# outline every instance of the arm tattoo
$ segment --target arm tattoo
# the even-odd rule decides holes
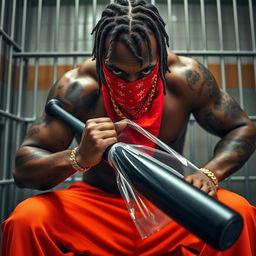
[[[233,123],[234,121],[236,126],[244,125],[246,123],[242,115],[243,111],[233,98],[231,97],[227,94],[223,92],[221,92],[221,97],[214,102],[213,108],[209,108],[204,110],[203,113],[203,120],[206,126],[214,133],[222,137],[225,133],[225,122],[220,119],[215,113],[216,110],[221,112],[225,119],[231,119]]]
[[[199,96],[201,95],[204,88],[207,87],[208,87],[209,97],[212,98],[218,98],[218,97],[220,93],[218,86],[215,79],[208,69],[202,65],[202,64],[198,62],[198,66],[200,70],[202,73],[203,77],[203,81],[200,86],[200,88],[197,95]]]
[[[40,133],[40,129],[38,128],[33,128],[29,130],[27,134],[27,136],[30,136],[28,137],[39,134]]]
[[[214,109],[220,111],[221,111],[224,113],[224,117],[226,118],[230,118],[236,121],[241,121],[242,119],[241,114],[243,111],[238,104],[232,97],[227,94],[223,92],[221,92],[221,97],[217,100],[214,103]]]
[[[194,90],[193,86],[194,86],[196,82],[200,79],[200,74],[196,71],[186,70],[185,74],[186,76],[187,83],[188,85],[191,90]]]
[[[75,112],[79,111],[79,110],[81,106],[81,99],[80,99],[83,89],[83,87],[81,83],[77,81],[76,81],[71,84],[70,85],[67,90],[65,95],[64,98],[70,102],[73,108],[74,113]]]
[[[215,148],[214,153],[215,154],[225,154],[222,156],[229,155],[230,155],[230,152],[234,152],[237,156],[237,162],[241,163],[247,159],[253,151],[255,147],[255,137],[251,136],[252,137],[244,137],[246,136],[239,138],[224,138],[220,141],[218,143]],[[232,161],[236,160],[233,158],[231,158],[231,162]]]

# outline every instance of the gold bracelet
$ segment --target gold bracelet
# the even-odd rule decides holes
[[[209,177],[216,187],[218,187],[218,182],[217,178],[213,172],[208,169],[204,168],[200,168],[199,170]]]
[[[69,159],[70,159],[72,167],[77,171],[81,172],[82,173],[83,173],[89,170],[90,168],[91,167],[87,168],[86,168],[79,166],[79,165],[76,160],[76,156],[78,149],[78,147],[74,147],[76,148],[72,149]]]

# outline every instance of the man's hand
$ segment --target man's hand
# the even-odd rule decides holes
[[[199,171],[185,177],[184,178],[185,180],[193,185],[203,191],[209,195],[213,197],[216,197],[216,187],[213,183],[210,178],[205,175],[205,174],[200,171]]]
[[[117,142],[117,133],[126,127],[127,123],[122,123],[117,125],[112,122],[110,118],[104,117],[103,118],[89,119],[86,123],[85,129],[84,129],[76,158],[79,165],[83,167],[89,167],[97,165],[102,159],[102,156],[107,147]]]

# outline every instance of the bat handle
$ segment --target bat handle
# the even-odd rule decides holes
[[[64,107],[63,106],[60,100],[56,99],[50,99],[52,100],[48,101],[45,107],[45,112],[49,115],[57,117],[59,119],[65,123],[70,127],[72,131],[80,136],[81,136],[84,128],[85,128],[85,124],[75,117],[62,108]],[[110,145],[105,151],[103,154],[103,159],[107,161],[108,159],[108,153],[111,147]]]

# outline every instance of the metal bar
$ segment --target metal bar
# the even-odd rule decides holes
[[[248,0],[249,8],[250,25],[251,33],[252,43],[252,47],[253,51],[256,51],[256,47],[255,34],[254,19],[253,9],[252,0]]]
[[[239,34],[238,18],[237,9],[237,1],[235,0],[233,0],[233,9],[234,19],[235,37],[236,49],[239,53],[240,49]],[[238,77],[239,95],[239,101],[242,108],[244,108],[243,91],[242,78],[241,61],[240,57],[238,55],[237,59],[237,63]]]
[[[167,0],[167,4],[168,16],[168,28],[169,36],[171,40],[172,43],[173,41],[173,30],[172,15],[172,0]]]
[[[42,0],[38,0],[38,4],[37,17],[37,26],[36,41],[36,45],[35,50],[36,52],[39,51],[40,45],[40,38],[41,28],[41,24],[42,8]]]
[[[14,179],[3,179],[1,180],[0,181],[0,185],[5,184],[10,184],[14,183]]]
[[[79,15],[79,0],[75,0],[75,8],[74,10],[75,14],[74,12],[75,17],[74,28],[74,41],[73,50],[75,53],[78,49],[78,31],[79,19],[78,21]],[[73,58],[73,67],[76,67],[77,65],[77,58],[75,55]]]
[[[242,108],[243,110],[244,108],[244,104],[243,89],[242,74],[242,69],[241,58],[239,57],[237,57],[237,63],[238,77],[238,81],[239,95],[240,105]]]
[[[56,0],[56,18],[55,29],[54,46],[54,51],[57,52],[58,46],[59,32],[59,28],[60,12],[60,0]],[[58,63],[58,59],[59,58],[55,57],[53,59],[53,80],[52,84],[54,84],[57,79],[57,73]]]
[[[77,51],[79,52],[57,52],[59,53],[53,52],[26,52],[14,53],[13,56],[16,57],[25,57],[29,58],[40,57],[44,58],[61,57],[71,57],[75,56],[80,57],[89,57],[91,56],[91,52],[82,52]],[[181,55],[187,55],[202,56],[206,55],[207,56],[247,56],[249,57],[256,56],[256,52],[250,51],[217,51],[212,50],[210,51],[204,52],[196,50],[190,51],[189,52],[185,50],[179,50],[177,51],[172,51],[175,53]]]
[[[222,29],[223,25],[222,19],[221,6],[220,0],[216,0],[217,8],[218,26],[219,38],[220,51],[223,51],[224,49],[223,31]],[[221,75],[222,87],[225,92],[226,90],[226,82],[225,65],[225,60],[223,56],[220,56],[221,70]]]
[[[0,30],[4,29],[3,28],[4,19],[5,9],[5,0],[0,1],[2,2],[1,5],[1,13],[0,26]]]
[[[37,58],[35,58],[35,66],[34,79],[33,96],[33,118],[36,118],[37,114],[37,104],[36,104],[38,89],[38,75],[39,63],[39,59]],[[40,45],[40,40],[41,26],[42,8],[42,0],[38,0],[38,13],[37,18],[38,16],[37,22],[37,26],[36,43],[36,51],[39,51]]]
[[[18,86],[18,92],[17,109],[17,116],[19,117],[21,116],[22,104],[22,93],[23,77],[23,73],[24,65],[22,57],[20,60],[19,83]],[[21,131],[21,122],[17,123],[16,130],[17,139],[16,140],[16,147],[17,149],[20,143]]]
[[[186,47],[186,51],[190,51],[190,38],[189,23],[188,5],[188,0],[184,0],[184,9],[185,25],[185,33]]]
[[[23,59],[21,56],[20,63],[19,80],[18,91],[17,110],[17,116],[20,117],[21,117],[22,104],[22,89],[23,83],[24,65]],[[27,0],[24,0],[23,3],[22,25],[21,38],[21,48],[24,49],[25,43],[26,22],[27,8]],[[21,141],[21,130],[22,124],[21,122],[17,122],[16,131],[17,138],[16,139],[16,149],[17,149]]]
[[[93,0],[92,4],[93,6],[92,5],[93,9],[93,26],[94,28],[96,24],[96,20],[97,6],[97,0]]]
[[[13,49],[13,45],[10,45],[9,56],[8,61],[9,59],[8,66],[8,70],[7,87],[7,94],[6,99],[7,97],[6,106],[6,111],[9,111],[10,107],[10,103],[11,85],[12,65]],[[11,20],[11,30],[10,37],[13,38],[14,36],[14,28],[15,20],[16,4],[16,0],[14,0],[13,3],[12,15]]]
[[[224,43],[223,38],[223,32],[222,28],[223,26],[222,17],[221,8],[221,4],[220,0],[218,0],[216,1],[217,7],[217,11],[218,27],[219,37],[220,51],[223,51],[224,46],[223,48]]]
[[[37,119],[29,118],[25,118],[19,117],[13,114],[0,109],[0,116],[4,116],[10,119],[23,122],[29,122],[27,123],[33,122]]]
[[[15,50],[20,52],[21,50],[21,49],[17,42],[16,42],[9,36],[8,35],[4,30],[0,29],[0,35],[2,39],[3,37],[3,41],[4,39],[7,43],[12,44]]]
[[[255,53],[256,52],[256,48],[255,35],[254,18],[253,9],[252,0],[248,0],[249,8],[250,25],[251,30],[252,44],[252,49]],[[255,55],[253,59],[254,65],[254,73],[255,89],[256,87],[256,58]]]
[[[236,0],[233,0],[233,8],[234,22],[235,36],[236,50],[239,51],[240,51],[239,33],[238,19],[237,8],[237,4]]]
[[[3,176],[4,180],[7,177],[8,155],[9,140],[10,128],[10,121],[8,118],[5,123],[4,131],[3,154]],[[7,85],[6,105],[5,109],[8,113],[10,110],[11,100],[10,100],[12,81],[12,61],[13,49],[13,45],[10,45],[9,54],[8,72]],[[16,0],[14,0],[13,3],[11,22],[11,30],[10,37],[13,38],[14,36],[15,15],[16,11]]]
[[[4,13],[5,7],[5,0],[2,0],[1,8],[1,12],[0,27],[0,31],[4,31],[2,29],[3,27],[4,15],[5,11]],[[4,34],[0,33],[0,56],[2,55],[1,50],[2,52],[2,41],[3,35]],[[0,66],[1,64],[1,58],[0,60]]]
[[[57,51],[58,47],[58,42],[59,28],[60,12],[60,0],[56,0],[56,16],[55,29],[54,44],[54,51]]]
[[[23,59],[21,56],[20,63],[20,69],[19,86],[18,97],[17,112],[17,116],[20,117],[21,115],[21,111],[22,91],[23,73],[23,68],[24,66]],[[24,0],[23,4],[23,8],[22,25],[21,44],[21,48],[24,49],[25,44],[25,40],[26,22],[26,12],[27,0]]]
[[[201,23],[202,33],[203,49],[204,50],[206,51],[207,49],[206,31],[205,13],[205,7],[204,0],[200,0],[201,18]]]
[[[33,95],[33,119],[36,119],[37,115],[37,106],[36,102],[37,100],[38,84],[39,63],[39,59],[37,57],[35,60],[34,78]]]

